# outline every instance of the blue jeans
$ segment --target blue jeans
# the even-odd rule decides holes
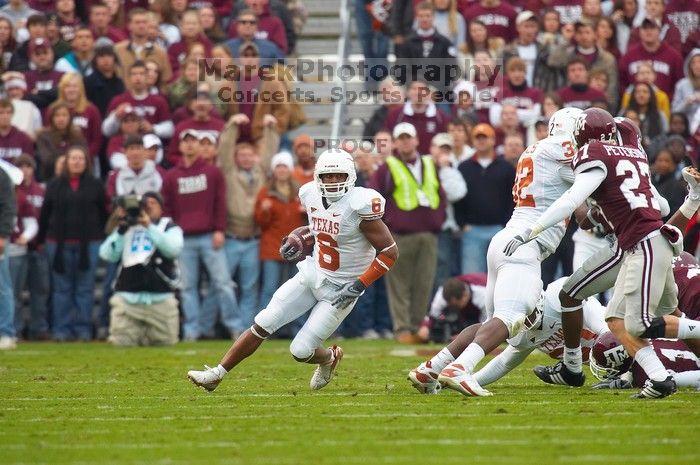
[[[22,294],[26,284],[28,269],[28,254],[17,256],[9,257],[9,267],[14,297],[14,324],[17,337],[21,337],[25,326],[25,321],[23,309]]]
[[[104,279],[102,297],[100,303],[100,310],[97,323],[99,328],[109,328],[110,322],[111,305],[110,305],[109,300],[113,295],[114,291],[113,287],[115,278],[120,265],[120,261],[116,262],[108,262],[106,268],[106,274]]]
[[[225,244],[226,256],[231,276],[235,278],[239,288],[239,311],[237,317],[231,323],[234,330],[243,331],[249,328],[258,309],[258,284],[260,272],[259,245],[259,240],[242,240],[227,238]]]
[[[42,335],[46,334],[49,329],[48,319],[49,309],[49,298],[51,290],[50,281],[50,272],[48,256],[46,251],[30,251],[28,254],[28,284],[30,299],[30,317],[29,332],[30,337]]]
[[[438,236],[438,263],[435,277],[433,294],[447,279],[456,276],[460,274],[461,262],[461,236],[459,233],[450,231],[442,231]]]
[[[379,83],[386,77],[380,68],[372,72],[374,67],[383,67],[386,71],[388,67],[388,62],[387,58],[389,49],[390,42],[389,37],[378,31],[374,31],[372,27],[372,17],[365,8],[365,3],[361,0],[355,0],[355,16],[357,24],[358,33],[358,37],[363,52],[368,73],[366,84],[367,90],[376,90]]]
[[[379,333],[392,330],[393,326],[389,310],[387,296],[386,288],[384,276],[368,287],[364,294],[359,298],[357,303],[350,314],[346,318],[343,323],[340,331],[343,336],[348,337],[356,337],[361,336],[367,330],[373,329]]]
[[[212,233],[185,237],[183,250],[179,258],[179,264],[181,276],[181,293],[182,307],[184,315],[183,334],[183,339],[196,339],[201,335],[200,322],[200,306],[199,289],[200,259],[209,273],[211,290],[216,294],[218,305],[222,312],[222,319],[228,330],[233,330],[232,323],[235,319],[238,312],[237,304],[234,295],[224,249],[214,250],[212,246]]]
[[[0,256],[0,336],[15,337],[14,318],[14,305],[15,307],[11,276],[10,275],[10,260],[6,253]]]
[[[487,272],[486,257],[489,244],[494,235],[504,228],[500,225],[469,225],[467,231],[462,233],[462,241],[461,254],[462,260],[461,273],[465,274],[479,272]]]
[[[95,280],[95,272],[98,260],[99,241],[91,241],[88,245],[88,269],[80,271],[80,244],[63,244],[63,257],[64,273],[59,273],[52,269],[53,288],[52,295],[52,325],[53,335],[55,339],[69,340],[75,338],[87,340],[92,339],[92,316]],[[47,246],[50,263],[54,261],[57,251],[57,244],[48,242]]]

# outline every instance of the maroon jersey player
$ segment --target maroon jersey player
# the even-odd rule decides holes
[[[612,333],[608,332],[598,337],[591,350],[590,369],[594,376],[602,382],[593,385],[593,389],[621,389],[644,386],[649,378],[643,368],[629,356],[621,343],[616,339]],[[671,372],[679,387],[692,387],[696,389],[700,387],[700,361],[683,341],[668,339],[656,339],[651,343],[655,353],[665,368]]]
[[[686,251],[673,259],[673,270],[674,276],[678,289],[678,308],[682,312],[689,318],[695,320],[700,320],[700,266],[695,258]]]
[[[579,150],[572,162],[576,178],[572,187],[543,214],[531,230],[516,236],[506,250],[511,252],[568,216],[589,197],[596,200],[606,218],[611,222],[623,253],[622,264],[606,314],[606,320],[610,329],[624,344],[627,351],[647,373],[650,379],[636,396],[642,398],[666,397],[676,391],[676,384],[663,367],[647,339],[666,337],[678,337],[684,339],[700,338],[700,326],[691,320],[668,315],[676,310],[677,302],[676,288],[671,267],[674,251],[672,244],[677,245],[682,238],[677,228],[662,224],[660,208],[660,197],[651,184],[646,156],[636,145],[618,145],[616,124],[612,116],[604,110],[593,108],[582,112],[573,135]]]

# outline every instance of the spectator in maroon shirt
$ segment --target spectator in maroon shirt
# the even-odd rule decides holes
[[[99,110],[87,99],[82,78],[78,75],[74,73],[68,73],[64,75],[59,83],[59,89],[57,102],[65,103],[71,111],[72,115],[72,122],[74,126],[80,129],[88,144],[88,152],[92,158],[91,162],[93,165],[102,145],[102,136],[101,129],[102,119]]]
[[[109,139],[106,152],[110,165],[112,169],[118,169],[126,165],[126,160],[123,148],[124,141],[131,136],[142,136],[141,125],[143,119],[132,108],[127,110],[119,121],[119,132],[114,136]]]
[[[390,110],[386,120],[385,126],[387,130],[392,131],[397,124],[404,122],[411,123],[416,130],[418,142],[418,152],[422,154],[427,154],[429,152],[432,139],[437,133],[446,132],[447,128],[448,117],[440,111],[432,100],[431,93],[427,83],[423,81],[417,80],[412,82],[409,86],[407,95],[408,99],[404,105]]]
[[[8,69],[12,55],[17,48],[17,42],[14,36],[14,28],[10,20],[4,17],[0,17],[0,65],[2,70]]]
[[[679,29],[681,36],[681,40],[685,45],[691,33],[700,34],[700,1],[696,0],[669,0],[666,5],[665,12],[667,19]]]
[[[179,134],[188,129],[196,130],[199,135],[205,132],[212,135],[217,141],[225,123],[220,119],[212,116],[213,105],[211,97],[207,92],[199,91],[194,96],[189,103],[189,106],[193,116],[177,124],[174,131],[173,138],[169,146],[168,155],[168,160],[171,164],[176,165],[183,154],[179,151],[179,145],[174,142],[179,140]]]
[[[60,32],[63,39],[67,42],[71,42],[73,39],[77,30],[81,24],[80,18],[76,15],[75,6],[75,0],[56,0],[55,5],[55,10],[58,16],[58,23]]]
[[[541,105],[544,95],[541,90],[527,85],[526,76],[526,62],[519,57],[516,56],[509,59],[506,64],[505,69],[506,77],[504,86],[500,89],[497,98],[498,103],[494,103],[491,107],[489,113],[490,122],[493,126],[497,126],[501,119],[501,107],[507,105],[516,106],[518,119],[522,125],[528,126],[534,123],[541,114]]]
[[[185,240],[183,251],[179,259],[181,274],[181,294],[184,317],[183,328],[183,340],[197,340],[201,335],[200,318],[200,302],[198,286],[200,277],[200,262],[206,267],[211,281],[211,290],[216,294],[224,325],[231,331],[237,330],[237,306],[233,291],[225,252],[223,248],[225,242],[226,216],[226,187],[223,175],[217,167],[207,163],[199,157],[199,148],[196,134],[191,129],[180,133],[180,151],[183,155],[179,164],[167,173],[161,190],[165,203],[165,213],[183,229]]]
[[[113,43],[117,43],[128,38],[127,33],[111,24],[111,20],[109,8],[105,3],[95,3],[90,7],[89,26],[96,40],[98,40],[103,37],[108,39]]]
[[[578,21],[575,25],[575,33],[574,35],[575,45],[567,48],[568,59],[575,57],[581,57],[587,64],[587,68],[592,71],[597,70],[602,70],[607,73],[607,78],[608,86],[605,91],[607,98],[610,103],[615,103],[619,97],[618,84],[618,75],[616,61],[613,55],[598,46],[596,40],[596,33],[593,24],[585,21]]]
[[[27,134],[13,126],[11,122],[14,111],[12,102],[8,99],[0,99],[0,159],[13,163],[15,158],[23,154],[34,155],[34,145],[32,140]]]
[[[201,10],[205,8],[209,8],[220,18],[227,18],[230,14],[234,3],[230,0],[188,0],[188,6],[191,8]]]
[[[203,32],[198,12],[193,10],[188,10],[182,16],[180,23],[181,40],[169,46],[167,51],[171,66],[174,75],[177,75],[181,65],[191,50],[192,45],[198,43],[204,46],[206,56],[210,56],[211,52],[212,44]]]
[[[574,57],[569,62],[566,69],[567,73],[568,86],[560,89],[557,93],[564,107],[574,107],[584,110],[591,107],[593,101],[598,100],[607,101],[606,95],[600,91],[592,88],[588,85],[589,72],[585,61],[579,57]]]
[[[103,135],[110,137],[116,133],[118,128],[118,121],[125,113],[127,109],[134,108],[137,113],[143,117],[141,130],[145,133],[153,132],[162,139],[166,139],[172,136],[174,129],[168,104],[163,96],[150,94],[146,77],[146,67],[142,61],[136,61],[128,71],[128,80],[127,91],[115,97],[110,103],[108,110],[109,115],[105,119],[102,126]]]
[[[511,5],[500,0],[479,0],[461,12],[467,21],[470,22],[475,19],[482,21],[487,27],[490,36],[503,38],[506,43],[511,42],[515,37],[515,23],[517,12]]]
[[[257,27],[256,38],[270,41],[277,45],[286,56],[289,51],[287,37],[283,22],[278,17],[271,15],[269,4],[269,0],[247,0],[247,5],[258,18]],[[232,21],[227,31],[229,39],[238,37],[237,21]]]
[[[647,18],[657,21],[661,25],[660,30],[660,40],[665,43],[675,50],[680,52],[682,48],[681,34],[677,27],[665,17],[665,0],[646,0],[645,5],[645,13]],[[635,45],[640,43],[640,35],[639,26],[631,31],[629,45]]]
[[[26,78],[28,90],[28,94],[27,98],[36,104],[40,108],[44,108],[51,104],[56,98],[58,83],[63,73],[54,69],[54,53],[47,39],[41,38],[33,40],[29,47],[30,65],[33,69],[26,71]]]
[[[675,84],[684,77],[683,70],[683,60],[679,52],[660,40],[660,26],[658,21],[646,18],[640,26],[640,35],[641,43],[635,46],[631,45],[619,63],[620,81],[620,88],[626,88],[630,83],[635,82],[635,77],[640,63],[646,61],[651,62],[656,73],[656,85],[672,99]]]
[[[38,133],[36,142],[37,148],[36,156],[39,167],[39,179],[46,182],[54,177],[54,168],[56,161],[60,156],[65,155],[69,147],[76,146],[87,147],[87,143],[79,128],[75,127],[72,122],[72,117],[70,109],[65,103],[54,103],[48,110],[48,125]]]

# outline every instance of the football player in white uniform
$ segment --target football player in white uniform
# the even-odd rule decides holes
[[[493,237],[487,253],[487,265],[488,269],[486,309],[489,320],[478,329],[473,341],[461,354],[440,373],[439,381],[445,386],[471,396],[490,396],[490,392],[482,388],[474,377],[473,370],[484,356],[507,339],[515,336],[522,328],[527,314],[534,308],[542,289],[540,262],[556,249],[566,229],[563,221],[547,237],[540,236],[538,242],[518,254],[506,256],[504,249],[507,243],[523,229],[534,223],[539,215],[543,212],[569,188],[575,179],[570,163],[575,152],[572,140],[576,120],[581,111],[574,108],[566,108],[556,112],[550,120],[548,137],[527,148],[518,163],[513,191],[515,210],[505,228]]]
[[[474,374],[475,381],[482,387],[498,380],[521,364],[532,351],[538,349],[556,359],[561,358],[563,351],[563,333],[561,325],[561,309],[559,301],[559,294],[566,277],[550,283],[546,291],[541,292],[540,297],[534,309],[528,316],[524,324],[526,329],[508,340],[508,345],[505,350]],[[441,386],[438,380],[439,374],[447,368],[446,360],[460,354],[472,341],[481,324],[475,324],[465,329],[446,347],[430,360],[422,363],[416,368],[410,371],[408,378],[416,389],[421,393],[432,394],[439,392]],[[581,333],[581,345],[587,355],[599,334],[608,331],[604,318],[605,309],[594,297],[583,301],[584,329]]]
[[[244,359],[253,354],[265,339],[284,325],[311,311],[306,322],[290,344],[290,352],[295,360],[303,363],[318,364],[310,383],[312,390],[320,389],[328,384],[343,353],[341,347],[324,348],[322,344],[336,329],[353,308],[357,299],[367,287],[390,269],[398,257],[398,249],[389,230],[381,219],[384,212],[385,199],[374,190],[355,186],[356,176],[354,161],[349,153],[333,148],[320,154],[315,168],[314,179],[300,188],[299,197],[308,215],[310,229],[315,238],[314,253],[298,264],[299,272],[276,291],[268,306],[255,316],[255,322],[231,347],[221,360],[218,366],[201,371],[188,371],[188,378],[197,386],[213,391],[227,373]],[[285,259],[292,260],[302,258],[302,252],[284,242],[280,252]]]

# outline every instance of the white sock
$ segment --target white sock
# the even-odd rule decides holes
[[[218,366],[213,368],[212,370],[218,375],[221,380],[228,372],[220,363]]]
[[[454,357],[449,350],[445,347],[437,354],[430,360],[431,366],[433,370],[439,373],[449,364],[455,360]]]
[[[678,339],[695,339],[700,338],[700,322],[686,318],[678,318]]]
[[[485,353],[483,349],[479,345],[475,343],[471,343],[466,349],[455,361],[455,362],[463,365],[466,371],[472,372],[478,363],[485,357]]]
[[[678,387],[683,387],[700,388],[700,371],[696,370],[692,371],[682,372],[675,373],[672,375]]]
[[[582,373],[582,351],[580,345],[575,348],[569,348],[565,346],[563,356],[563,361],[566,367],[571,371],[575,373]]]
[[[638,351],[634,359],[643,369],[649,378],[656,381],[663,381],[668,377],[668,373],[651,345],[644,347]]]

